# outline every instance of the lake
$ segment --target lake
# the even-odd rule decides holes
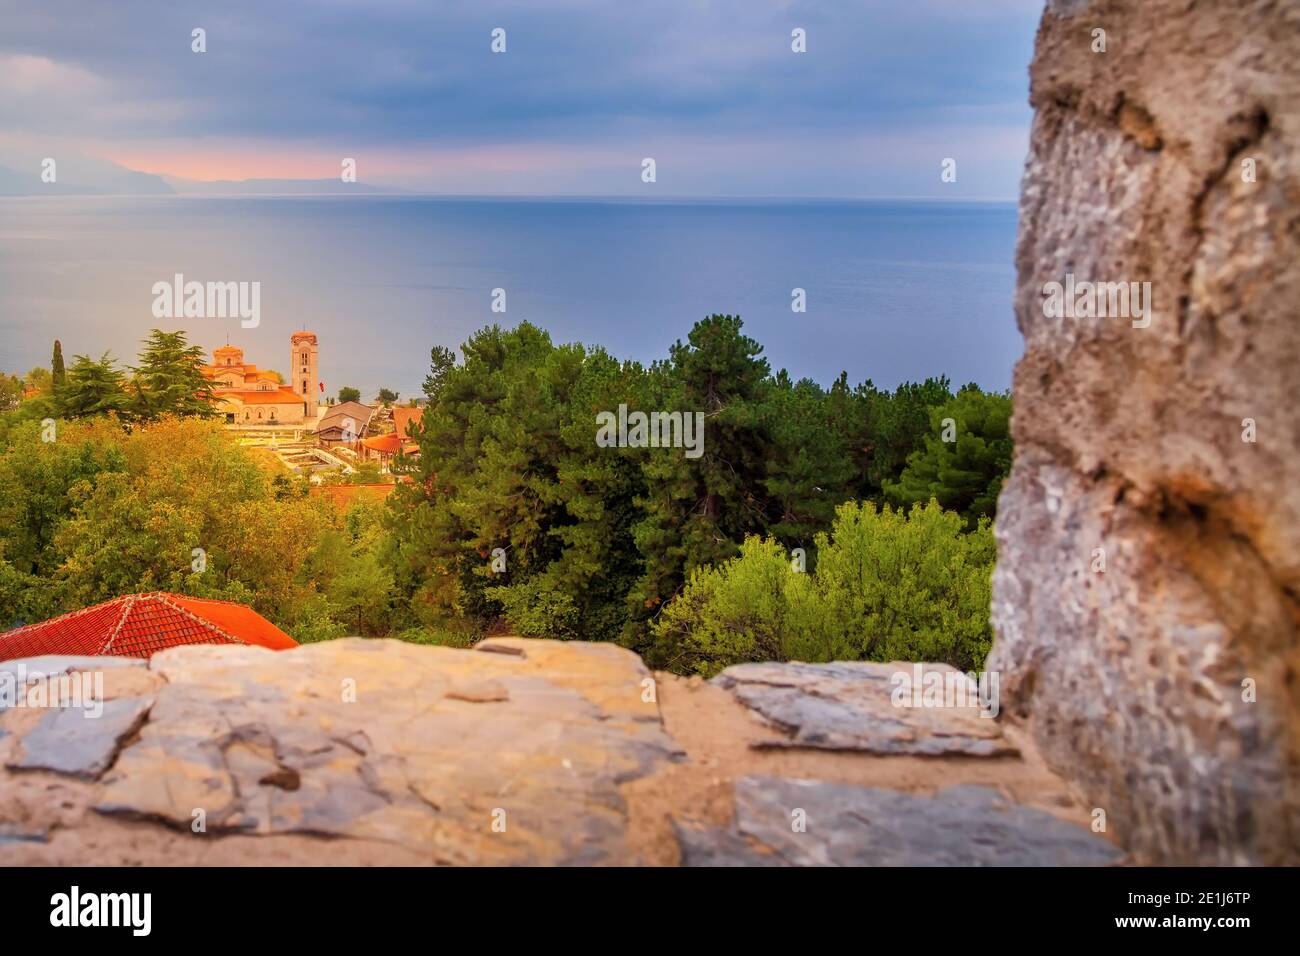
[[[739,314],[773,366],[828,384],[843,368],[854,383],[871,377],[880,387],[946,373],[956,386],[972,380],[987,388],[1004,389],[1023,346],[1012,313],[1015,204],[888,201],[641,201],[370,196],[366,197],[200,197],[0,199],[0,369],[18,372],[49,363],[51,341],[60,337],[66,355],[112,353],[133,362],[138,342],[156,325],[185,328],[207,350],[229,341],[244,348],[247,361],[283,371],[291,331],[306,327],[320,336],[321,373],[328,393],[350,384],[369,396],[382,384],[407,396],[419,393],[432,345],[456,347],[482,325],[529,320],[549,330],[554,340],[599,343],[620,357],[653,361],[707,313]],[[260,325],[241,329],[239,319],[155,320],[151,288],[180,272],[188,282],[260,282]],[[804,289],[807,312],[792,312],[792,289]],[[505,313],[493,313],[493,289],[505,289]]]

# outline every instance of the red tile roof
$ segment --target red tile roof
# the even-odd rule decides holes
[[[365,447],[380,453],[389,455],[396,454],[403,445],[403,438],[394,432],[382,435],[366,438],[360,443]]]
[[[421,407],[395,407],[391,410],[396,433],[404,438],[417,436],[422,427],[422,417],[425,410]]]
[[[188,644],[246,644],[280,650],[298,646],[292,638],[247,606],[231,602],[196,598],[163,592],[154,592],[127,596],[0,634],[0,660],[55,654],[148,657],[161,649]]]

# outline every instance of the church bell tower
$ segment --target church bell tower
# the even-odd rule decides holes
[[[317,416],[319,400],[318,346],[316,333],[307,331],[297,331],[291,337],[291,359],[290,364],[291,382],[294,392],[304,401],[304,412],[307,419],[313,419]]]

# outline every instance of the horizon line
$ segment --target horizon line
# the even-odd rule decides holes
[[[392,191],[366,192],[350,195],[345,191],[311,192],[232,192],[174,191],[170,193],[71,193],[0,195],[0,200],[153,199],[309,198],[374,199],[396,199],[619,202],[657,203],[686,202],[736,203],[771,202],[925,202],[959,204],[984,204],[1016,205],[1021,197],[967,196],[949,198],[923,195],[808,195],[792,194],[770,195],[702,195],[680,194],[653,197],[628,194],[590,194],[442,193],[422,192],[358,183],[369,188]],[[210,182],[249,182],[243,181],[215,180]],[[302,180],[283,180],[287,182],[302,182]]]

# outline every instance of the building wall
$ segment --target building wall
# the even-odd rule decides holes
[[[233,425],[246,425],[270,424],[274,418],[275,423],[295,425],[303,423],[305,419],[303,405],[296,403],[245,403],[238,400],[223,399],[218,393],[216,397],[220,400],[219,413],[223,416],[234,414]]]
[[[313,418],[317,416],[319,399],[318,346],[315,333],[301,332],[291,336],[290,383],[295,393],[303,398],[306,408],[306,416]]]

